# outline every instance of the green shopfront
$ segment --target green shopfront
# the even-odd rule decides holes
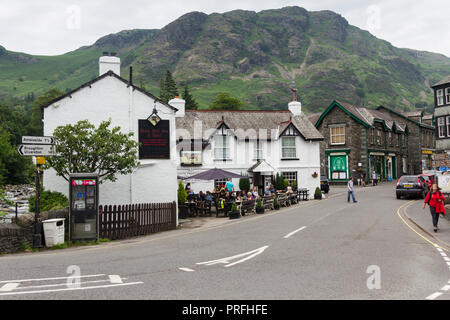
[[[328,177],[329,181],[334,182],[347,181],[349,177],[349,166],[348,164],[349,150],[344,150],[340,151],[336,150],[329,150],[325,152],[327,152],[328,156]]]

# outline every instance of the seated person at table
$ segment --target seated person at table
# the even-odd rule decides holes
[[[203,201],[205,200],[205,196],[203,192],[201,190],[198,195],[198,200]]]
[[[273,184],[271,184],[269,189],[272,194],[275,194],[276,192],[275,188],[274,188]]]
[[[287,189],[286,193],[288,196],[294,193],[293,192],[293,191],[291,186],[288,186]]]
[[[254,198],[251,192],[249,191],[247,194],[247,200],[254,200]]]
[[[205,201],[212,202],[213,200],[213,198],[210,192],[208,191],[207,190],[205,197]]]
[[[270,196],[271,194],[271,190],[270,192],[269,186],[266,186],[264,194],[266,196]]]
[[[246,195],[245,191],[241,191],[240,196],[240,197],[242,201],[246,201],[247,199],[247,193]]]
[[[257,186],[254,186],[253,188],[252,195],[254,199],[260,198],[259,197],[258,190]]]

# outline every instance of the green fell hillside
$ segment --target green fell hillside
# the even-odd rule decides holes
[[[296,87],[306,112],[318,112],[324,110],[334,98],[367,106],[388,105],[407,110],[433,106],[432,95],[429,86],[450,74],[450,58],[434,53],[397,48],[365,31],[351,25],[341,16],[331,11],[309,12],[299,7],[287,7],[280,9],[257,12],[238,10],[220,14],[188,13],[159,30],[129,30],[103,37],[93,44],[59,56],[36,56],[8,51],[0,46],[0,97],[24,98],[31,93],[36,95],[54,87],[66,92],[98,76],[98,59],[104,50],[117,52],[122,62],[122,76],[128,78],[128,66],[133,66],[134,82],[143,86],[155,95],[159,94],[159,80],[169,68],[180,87],[187,83],[201,108],[207,108],[219,92],[227,92],[245,102],[246,109],[285,109],[291,96],[290,88]]]

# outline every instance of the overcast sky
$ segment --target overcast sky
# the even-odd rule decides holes
[[[93,43],[102,36],[123,30],[137,28],[150,29],[161,28],[188,12],[199,11],[209,14],[215,12],[221,13],[237,9],[257,11],[281,8],[287,6],[300,6],[310,11],[331,10],[341,14],[353,25],[369,31],[379,38],[389,41],[395,46],[441,53],[450,57],[450,41],[447,34],[450,29],[450,0],[372,0],[310,0],[302,1],[280,0],[124,0],[76,0],[70,1],[58,0],[16,0],[0,0],[0,44],[9,50],[33,54],[50,55],[62,54]]]

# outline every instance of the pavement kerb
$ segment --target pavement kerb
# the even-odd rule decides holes
[[[407,208],[413,203],[417,201],[417,200],[410,202],[404,207],[404,209],[403,206],[399,208],[399,210],[401,209],[403,208],[403,213],[404,216],[419,229],[429,237],[431,238],[443,249],[450,252],[450,243],[446,242],[447,241],[442,240],[435,235],[426,230],[426,228],[420,225],[417,221],[410,217],[407,213]]]

